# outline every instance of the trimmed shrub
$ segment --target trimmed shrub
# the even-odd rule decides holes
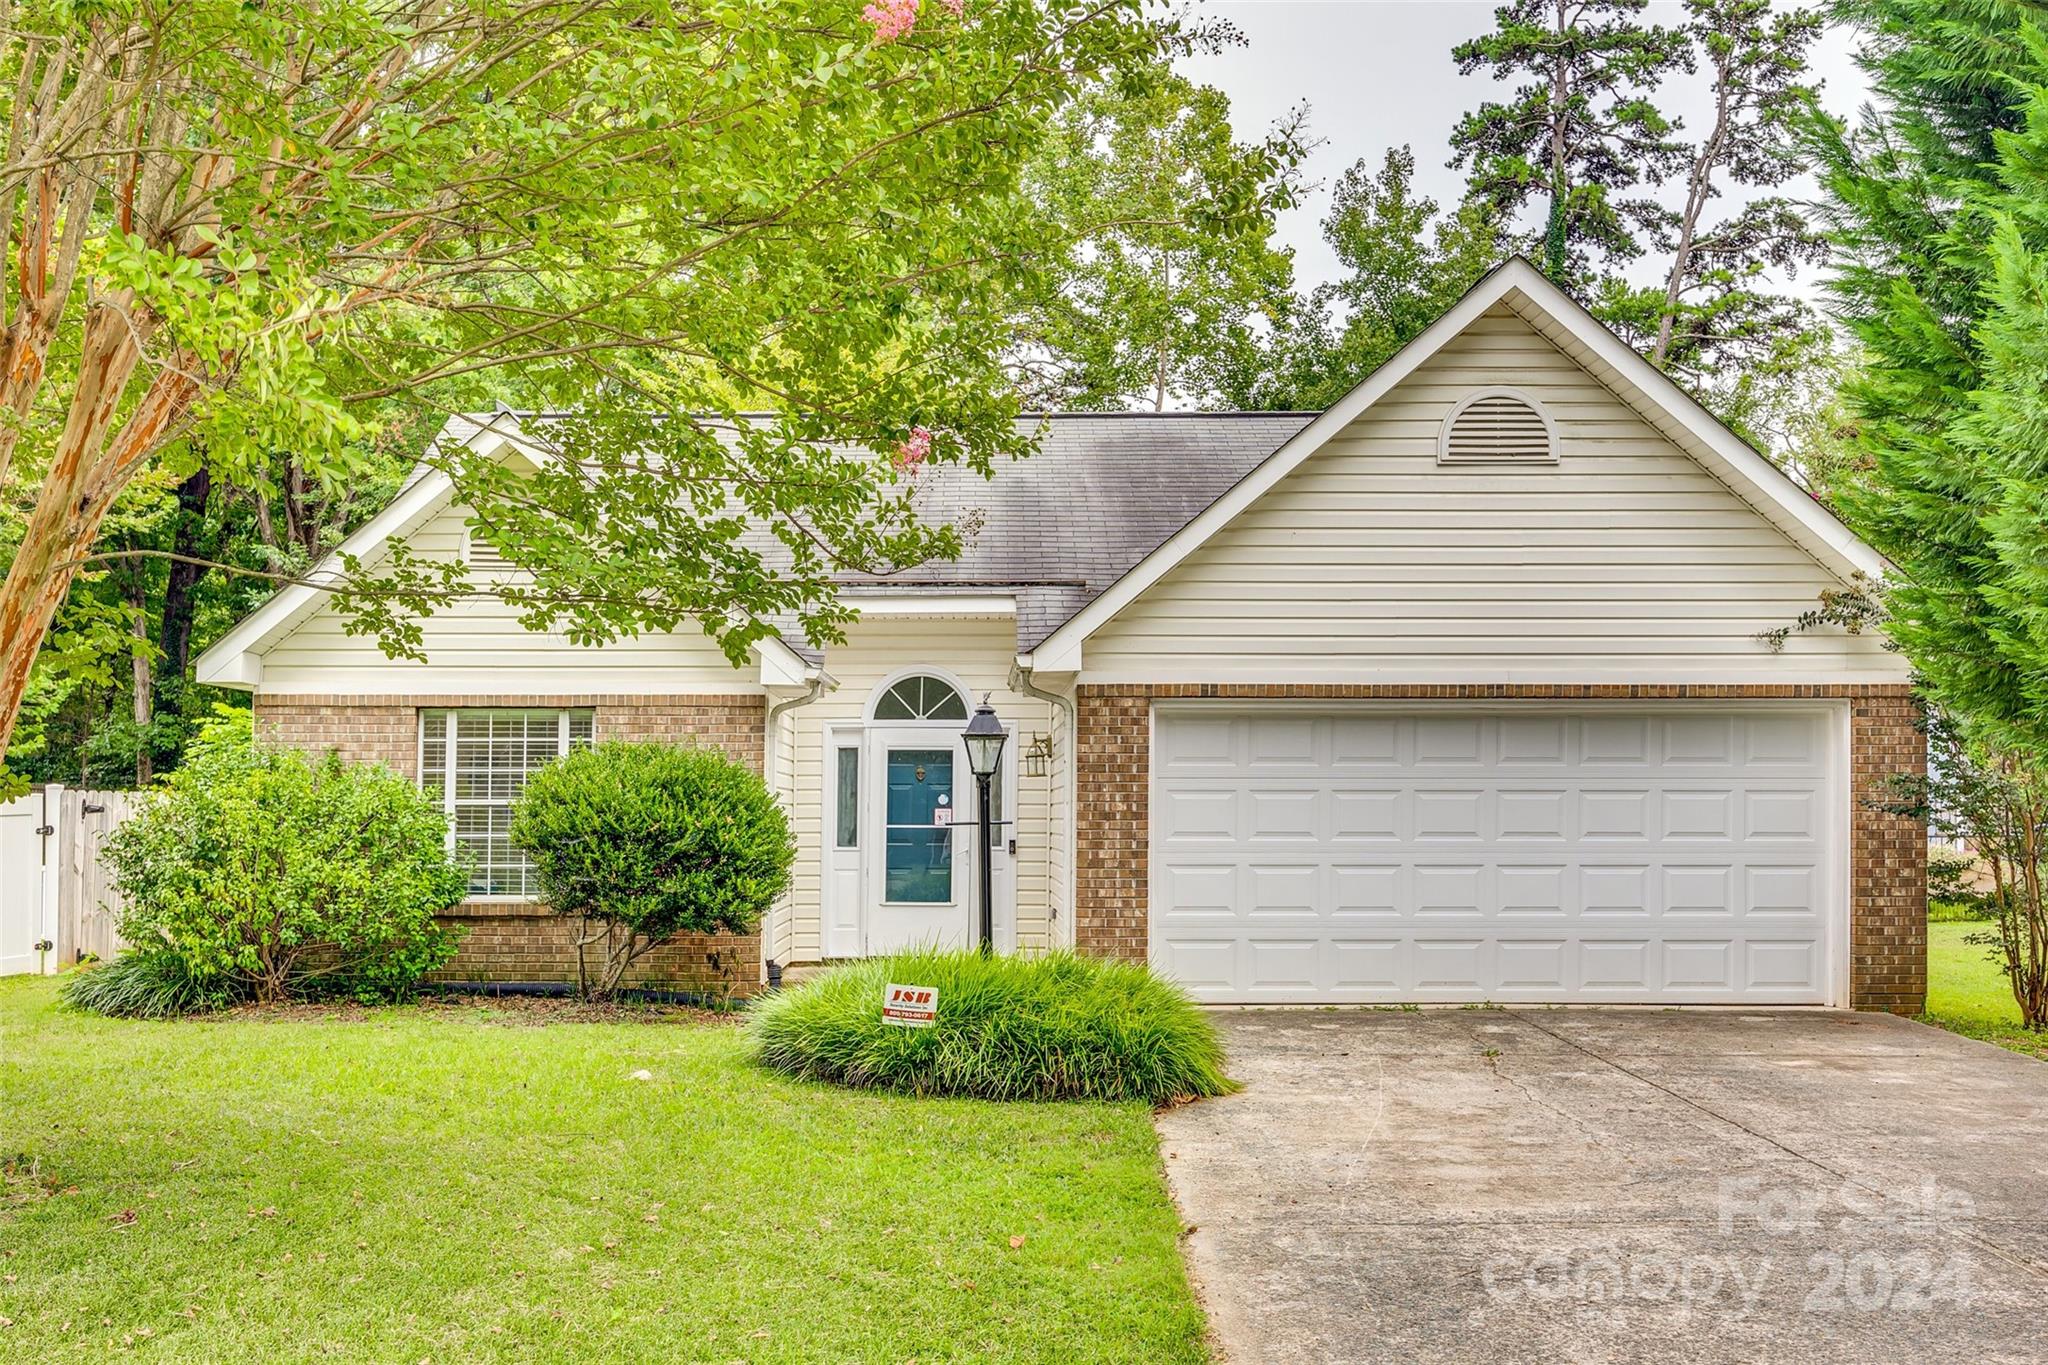
[[[761,778],[745,766],[712,749],[616,740],[560,758],[530,776],[514,807],[509,837],[533,862],[543,901],[557,914],[578,916],[585,924],[578,936],[579,985],[586,998],[608,998],[617,991],[632,960],[680,934],[750,934],[787,886],[795,851],[786,816]],[[601,945],[603,962],[595,979],[585,965],[585,949]]]
[[[1211,1021],[1180,988],[1140,965],[1061,952],[1029,958],[931,950],[851,963],[754,1003],[748,1029],[761,1063],[794,1077],[923,1095],[957,1095],[999,1100],[1139,1100],[1152,1104],[1223,1094],[1237,1088],[1225,1075],[1223,1049]],[[883,990],[890,983],[937,987],[937,1020],[927,1028],[904,1028],[881,1021]]]
[[[424,975],[452,958],[457,939],[433,917],[463,897],[467,877],[446,851],[446,821],[438,805],[406,778],[378,764],[353,764],[255,744],[248,713],[228,713],[205,729],[179,770],[169,775],[103,846],[115,883],[127,899],[119,932],[151,960],[125,969],[135,974],[156,969],[157,954],[173,955],[207,994],[264,1001],[342,995],[368,1001],[406,998]]]
[[[109,1016],[145,1019],[158,1019],[216,1009],[234,1002],[234,992],[223,979],[197,976],[188,961],[173,950],[146,948],[125,950],[109,961],[80,968],[65,978],[60,991],[65,1001],[75,1008]]]

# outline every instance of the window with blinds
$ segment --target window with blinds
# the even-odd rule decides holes
[[[420,712],[420,768],[422,787],[439,794],[451,821],[450,845],[470,866],[470,895],[495,898],[533,898],[538,890],[530,863],[509,841],[511,807],[529,774],[557,757],[594,742],[594,711],[587,709],[494,709],[486,710],[428,710]]]

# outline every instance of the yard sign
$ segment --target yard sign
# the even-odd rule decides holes
[[[938,993],[934,987],[890,983],[886,985],[882,1013],[883,1023],[903,1027],[928,1028],[935,1021]]]

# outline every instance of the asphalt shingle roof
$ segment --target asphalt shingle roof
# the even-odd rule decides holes
[[[919,474],[918,506],[924,519],[973,526],[958,559],[928,563],[883,581],[895,589],[913,585],[980,586],[1017,591],[1019,650],[1032,648],[1193,518],[1314,418],[1306,413],[1059,414],[1045,420],[1037,454],[998,465],[989,479],[956,465],[931,466]]]
[[[1282,413],[1073,413],[1020,419],[1020,429],[1040,432],[1037,454],[999,464],[988,479],[959,465],[931,465],[918,472],[917,505],[922,519],[970,526],[962,553],[955,560],[931,562],[885,578],[849,575],[843,580],[857,597],[862,586],[892,590],[985,588],[1016,595],[1018,648],[1029,651],[1313,420],[1315,413]],[[444,439],[465,439],[477,426],[458,417],[444,433]],[[809,657],[799,633],[789,642]]]

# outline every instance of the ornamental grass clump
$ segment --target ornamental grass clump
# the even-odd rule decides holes
[[[1237,1088],[1225,1075],[1223,1050],[1212,1022],[1181,989],[1142,966],[1062,952],[1032,958],[986,955],[970,950],[926,950],[850,963],[757,1002],[750,1011],[749,1032],[761,1063],[793,1077],[896,1092],[1006,1100],[1139,1100],[1153,1105],[1223,1094]],[[929,1028],[902,1027],[882,1021],[882,994],[889,983],[936,987],[937,1017]]]

